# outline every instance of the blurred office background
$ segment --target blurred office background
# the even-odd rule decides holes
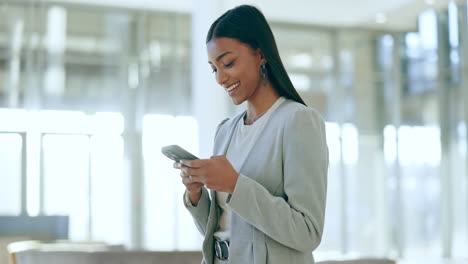
[[[326,120],[330,162],[327,216],[323,241],[316,253],[319,259],[347,256],[368,256],[410,259],[468,258],[468,159],[467,155],[468,89],[468,34],[467,1],[430,0],[332,1],[242,1],[226,0],[90,1],[0,0],[0,215],[25,217],[60,215],[69,217],[67,238],[76,241],[102,241],[135,249],[171,251],[200,250],[202,239],[184,208],[181,199],[184,188],[170,161],[159,153],[161,146],[176,143],[203,157],[209,157],[213,133],[218,122],[241,111],[243,106],[234,107],[211,75],[207,62],[204,40],[208,25],[224,11],[242,3],[254,4],[262,9],[272,26],[282,58],[294,84],[307,103],[320,111]]]

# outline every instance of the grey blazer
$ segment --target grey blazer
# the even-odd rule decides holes
[[[309,264],[314,263],[313,252],[321,241],[324,223],[327,183],[328,157],[324,122],[317,111],[291,100],[285,100],[271,115],[269,120],[239,172],[239,177],[233,194],[228,197],[227,204],[232,210],[230,256],[230,264],[246,264],[251,263],[260,264]],[[215,199],[216,193],[203,187],[201,199],[196,207],[187,207],[198,229],[204,237],[203,248],[203,264],[210,264],[214,262],[213,235],[216,230],[221,210]],[[219,126],[215,137],[214,155],[226,155],[235,127],[243,116],[245,112],[229,120],[224,120]]]

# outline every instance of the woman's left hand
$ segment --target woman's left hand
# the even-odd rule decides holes
[[[183,165],[181,169],[185,172],[186,175],[191,175],[191,182],[198,182],[204,184],[208,188],[217,191],[225,192],[231,194],[233,194],[239,175],[225,156],[213,156],[209,159],[183,160],[179,161]]]

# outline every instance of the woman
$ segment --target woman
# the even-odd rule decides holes
[[[224,120],[218,127],[214,147],[214,156],[209,159],[185,160],[173,165],[181,171],[182,181],[187,190],[183,201],[193,217],[197,227],[204,237],[203,248],[203,263],[229,263],[233,264],[262,263],[314,263],[312,252],[320,243],[323,230],[326,195],[328,156],[325,135],[324,122],[316,111],[306,105],[294,88],[281,61],[272,32],[263,14],[255,7],[244,5],[227,11],[212,24],[207,36],[207,47],[209,62],[217,81],[226,91],[237,106],[247,100],[247,110],[231,119]]]

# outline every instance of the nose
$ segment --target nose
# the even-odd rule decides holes
[[[228,75],[221,70],[218,70],[216,73],[216,81],[221,85],[225,84],[228,79]]]

